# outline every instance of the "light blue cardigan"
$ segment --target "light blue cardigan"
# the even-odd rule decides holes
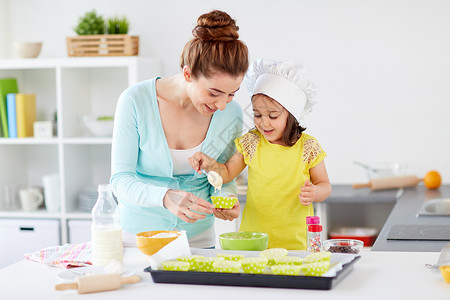
[[[177,176],[173,174],[173,164],[167,142],[164,133],[157,103],[155,83],[158,78],[154,78],[139,83],[127,89],[120,95],[115,114],[114,131],[112,145],[112,175],[110,181],[113,191],[119,202],[120,218],[123,230],[134,234],[139,232],[153,230],[171,230],[175,228],[187,231],[188,239],[203,232],[212,226],[214,222],[214,216],[209,214],[206,218],[193,223],[188,223],[183,221],[163,207],[163,198],[168,189],[177,189],[191,192],[195,195],[211,202],[210,195],[214,192],[214,188],[208,183],[205,174],[185,175]],[[242,132],[242,110],[235,101],[228,103],[224,111],[216,111],[213,116],[201,151],[220,162],[225,163],[235,152],[234,139],[240,136]],[[237,195],[234,181],[223,186],[223,192]]]

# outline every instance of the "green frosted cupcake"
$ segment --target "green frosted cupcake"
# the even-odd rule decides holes
[[[310,254],[303,259],[304,263],[307,264],[305,263],[324,262],[329,262],[331,257],[331,252],[325,251],[320,251],[322,252],[312,253]]]
[[[286,249],[282,248],[273,248],[264,250],[260,253],[260,257],[263,257],[268,259],[268,265],[270,266],[275,264],[275,258],[283,257],[287,256],[288,252]]]
[[[162,262],[161,264],[163,268],[163,270],[172,271],[188,271],[190,267],[190,263],[181,261],[165,261],[167,262]]]
[[[244,273],[255,274],[262,274],[264,271],[268,263],[268,259],[263,257],[251,257],[249,258],[245,258],[240,261],[243,269]]]
[[[230,254],[222,253],[218,253],[217,256],[218,257],[224,258],[225,260],[234,261],[238,261],[242,260],[245,256],[246,255]]]
[[[214,262],[220,261],[224,261],[226,259],[219,257],[205,257],[201,258],[195,259],[194,263],[194,267],[196,271],[205,272],[213,272],[214,270],[213,266]]]
[[[310,263],[299,266],[301,269],[301,273],[306,276],[321,276],[328,271],[330,263],[328,262],[318,262],[314,263]]]
[[[289,275],[293,276],[300,275],[301,267],[302,266],[296,265],[289,265],[282,264],[278,265],[275,265],[271,266],[271,271],[272,269],[273,274],[278,275]]]
[[[300,265],[303,263],[303,259],[299,257],[293,256],[288,256],[284,257],[278,257],[274,258],[274,261],[276,265]]]
[[[179,257],[178,256],[177,261],[188,262],[190,264],[190,268],[189,270],[193,271],[195,270],[195,266],[194,261],[199,258],[204,258],[204,256],[200,255],[191,255],[189,256],[185,256]]]
[[[239,273],[241,267],[241,263],[240,263],[236,261],[226,260],[222,260],[224,261],[217,261],[213,263],[213,268],[214,272],[227,273]]]

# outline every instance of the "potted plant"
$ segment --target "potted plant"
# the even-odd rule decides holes
[[[86,13],[84,16],[80,17],[77,25],[74,29],[75,32],[79,35],[97,35],[104,34],[105,32],[105,22],[102,16],[97,14],[95,10],[96,9]]]
[[[110,17],[107,21],[107,33],[110,34],[127,34],[128,32],[129,27],[129,23],[128,19],[124,16],[121,18],[117,17],[111,18]]]
[[[129,29],[129,21],[125,16],[108,18],[106,23],[104,17],[100,15],[94,10],[88,12],[83,16],[79,18],[78,23],[73,29],[79,35],[76,37],[68,37],[67,42],[68,56],[129,56],[138,55],[139,41],[139,36],[131,36],[127,34]]]

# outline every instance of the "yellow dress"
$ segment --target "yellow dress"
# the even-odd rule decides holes
[[[305,206],[300,203],[299,198],[300,188],[304,185],[305,181],[310,179],[309,170],[321,162],[326,156],[317,140],[312,136],[302,133],[300,138],[294,146],[288,147],[268,142],[258,130],[252,130],[235,140],[237,150],[243,154],[245,163],[248,167],[248,183],[247,198],[240,227],[240,231],[254,231],[265,232],[269,234],[269,248],[281,247],[287,249],[306,250],[306,217],[314,215],[313,205]]]

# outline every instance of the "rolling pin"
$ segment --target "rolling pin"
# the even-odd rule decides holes
[[[392,177],[376,178],[372,179],[367,183],[361,183],[353,184],[353,189],[365,188],[369,188],[373,190],[394,189],[406,187],[415,186],[423,180],[414,175],[408,176],[398,176]]]
[[[76,278],[76,282],[70,283],[64,283],[55,285],[55,290],[60,291],[64,290],[73,289],[77,290],[79,294],[83,294],[90,293],[106,291],[115,290],[119,289],[122,284],[131,284],[140,281],[140,277],[136,275],[127,277],[122,277],[118,274],[111,273],[111,274],[92,275],[82,276]]]

